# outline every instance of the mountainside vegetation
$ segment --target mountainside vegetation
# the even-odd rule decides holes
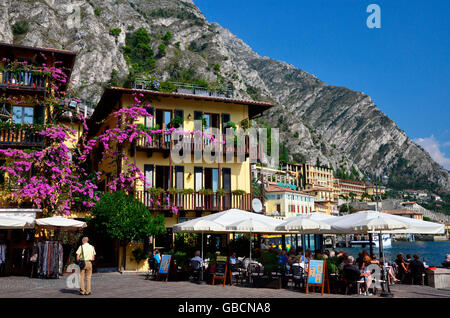
[[[77,52],[77,60],[72,76],[73,94],[83,99],[97,102],[106,86],[131,86],[136,77],[157,78],[160,85],[156,89],[167,91],[175,91],[173,82],[186,83],[211,89],[227,88],[232,90],[235,97],[273,102],[275,106],[253,123],[259,127],[280,128],[280,156],[284,161],[317,163],[333,169],[336,177],[363,181],[368,176],[373,180],[384,175],[390,176],[390,187],[397,189],[428,189],[439,194],[450,194],[450,176],[448,171],[434,161],[424,149],[411,141],[401,129],[375,105],[369,96],[348,88],[328,85],[313,75],[286,63],[260,56],[241,40],[220,25],[208,22],[191,0],[89,0],[83,1],[49,0],[5,0],[0,3],[0,14],[4,22],[0,27],[0,42],[67,49]]]

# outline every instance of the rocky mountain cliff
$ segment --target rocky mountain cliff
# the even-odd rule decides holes
[[[291,160],[303,160],[349,171],[351,167],[363,174],[375,176],[389,174],[393,187],[430,188],[450,194],[450,173],[435,162],[424,149],[412,142],[396,124],[378,109],[369,96],[346,88],[327,85],[312,75],[283,62],[260,56],[241,40],[219,25],[208,22],[192,0],[1,0],[0,5],[0,16],[4,22],[0,26],[0,42],[69,49],[78,54],[72,81],[75,93],[82,98],[98,102],[105,84],[110,80],[112,70],[116,70],[120,79],[125,79],[129,73],[129,64],[124,57],[122,48],[125,44],[126,34],[143,27],[151,36],[151,48],[157,53],[163,34],[170,30],[172,36],[164,54],[156,58],[156,70],[166,79],[187,70],[211,83],[232,85],[237,97],[273,101],[277,106],[266,114],[258,123],[280,128],[281,140],[289,150]],[[26,22],[26,31],[18,32],[15,25]],[[120,28],[120,34],[114,35],[109,31],[114,28]]]

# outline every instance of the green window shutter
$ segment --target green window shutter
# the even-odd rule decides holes
[[[44,124],[45,118],[45,108],[42,106],[36,106],[34,107],[33,122],[35,124]]]

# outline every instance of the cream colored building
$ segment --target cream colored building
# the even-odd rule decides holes
[[[292,189],[288,187],[280,186],[276,183],[270,183],[265,189],[265,194],[266,198],[265,202],[266,210],[266,215],[271,216],[278,216],[285,218],[311,213],[314,211],[314,196],[301,191]]]

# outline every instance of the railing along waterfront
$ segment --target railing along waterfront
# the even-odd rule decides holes
[[[172,136],[161,133],[157,133],[152,135],[152,140],[153,141],[149,142],[146,136],[140,136],[136,143],[136,148],[140,150],[170,150],[170,145]],[[199,137],[192,135],[187,135],[185,136],[181,136],[180,140],[173,140],[173,146],[180,142],[186,142],[190,143],[191,151],[200,150],[202,151],[210,148],[213,152],[216,146],[213,141],[206,137],[201,136]],[[224,155],[228,152],[232,152],[236,155],[241,146],[243,148],[243,152],[247,157],[249,154],[249,137],[245,136],[243,141],[243,145],[238,145],[234,143],[230,145],[226,143],[222,145],[222,151]],[[225,140],[226,135],[222,135],[222,139],[218,140]],[[220,141],[216,141],[216,142],[220,143]]]
[[[21,89],[27,89],[42,90],[46,89],[46,76],[38,74],[31,72],[23,71],[9,72],[11,71],[1,72],[0,70],[0,87],[16,88]]]
[[[44,143],[44,138],[42,135],[35,133],[31,133],[25,130],[5,129],[0,129],[0,146],[11,146],[34,147],[42,147]]]
[[[176,206],[179,211],[207,211],[216,212],[234,208],[249,211],[251,211],[252,197],[251,193],[239,194],[227,193],[221,196],[217,194],[208,195],[199,193],[198,192],[185,194],[178,193],[176,194],[164,194],[158,195],[143,191],[138,191],[134,194],[140,202],[144,203],[149,210],[159,211],[169,210],[172,206]]]

